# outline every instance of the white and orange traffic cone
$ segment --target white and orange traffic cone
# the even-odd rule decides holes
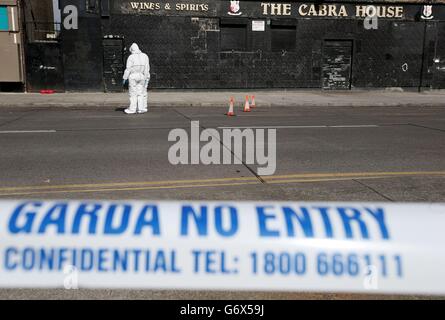
[[[251,112],[249,100],[249,96],[246,96],[246,100],[244,108],[244,112]]]
[[[252,99],[252,100],[250,108],[256,108],[255,96],[253,94]]]
[[[234,109],[234,99],[232,96],[230,99],[230,103],[229,110],[227,114],[227,116],[235,116]]]

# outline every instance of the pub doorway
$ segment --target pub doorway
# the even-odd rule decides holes
[[[322,88],[325,90],[350,90],[351,88],[352,55],[353,41],[351,40],[325,40],[323,44],[322,73]]]

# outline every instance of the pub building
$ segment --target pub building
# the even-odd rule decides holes
[[[31,92],[47,89],[59,91],[91,91],[122,92],[122,77],[130,45],[135,42],[149,55],[151,66],[150,88],[199,89],[296,88],[318,88],[328,90],[399,88],[406,90],[428,90],[445,88],[445,1],[397,0],[379,1],[368,0],[354,1],[279,2],[257,1],[202,0],[161,0],[143,1],[121,0],[22,0],[17,3],[22,12],[24,89]]]

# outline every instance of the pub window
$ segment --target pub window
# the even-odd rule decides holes
[[[220,29],[220,33],[221,51],[245,51],[246,49],[247,26],[247,22],[241,21],[221,21]]]
[[[24,3],[23,9],[24,19],[26,23],[26,37],[28,42],[33,43],[50,42],[48,43],[58,42],[60,38],[61,22],[61,10],[59,10],[59,1],[53,0],[29,0]]]
[[[86,12],[89,13],[97,13],[98,11],[98,5],[97,0],[86,0]]]
[[[275,25],[271,25],[271,47],[272,51],[295,51],[296,45],[296,26]]]

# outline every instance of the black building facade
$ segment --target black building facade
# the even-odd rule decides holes
[[[61,11],[68,5],[75,5],[79,10],[78,28],[67,30],[62,26],[57,40],[50,43],[28,41],[26,50],[27,60],[27,86],[30,91],[51,88],[61,91],[122,91],[121,80],[128,47],[135,41],[149,55],[151,64],[151,88],[194,88],[199,89],[222,88],[306,88],[340,89],[400,87],[418,89],[445,89],[445,5],[434,3],[376,2],[367,0],[343,2],[279,2],[208,0],[137,1],[125,0],[59,0]],[[62,14],[61,23],[69,14]],[[42,69],[41,65],[53,67]]]

